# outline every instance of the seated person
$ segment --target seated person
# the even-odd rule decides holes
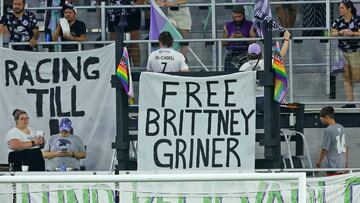
[[[239,5],[233,7],[232,11],[232,15],[233,21],[227,22],[224,26],[224,38],[247,38],[252,37],[252,38],[256,37],[256,34],[252,28],[253,22],[249,21],[245,19],[245,10],[243,6]],[[223,42],[223,44],[227,48],[228,52],[225,58],[225,71],[228,71],[234,69],[238,70],[239,67],[236,67],[238,61],[247,54],[248,42],[242,41],[240,42]]]
[[[84,23],[83,22],[76,19],[76,14],[77,12],[73,5],[69,4],[67,4],[63,7],[64,13],[64,17],[68,22],[70,29],[70,33],[63,33],[63,29],[60,24],[59,22],[53,34],[52,35],[52,41],[57,42],[60,35],[61,41],[86,41],[86,27]],[[78,46],[77,44],[74,44],[70,45],[63,45],[62,47],[62,51],[76,51],[78,50]]]
[[[60,165],[65,165],[69,169],[76,170],[80,170],[80,159],[86,158],[86,152],[85,147],[82,141],[79,136],[73,134],[72,122],[67,118],[63,118],[60,122],[60,134],[55,135],[51,136],[49,140],[47,141],[43,150],[43,156],[46,160],[46,169],[51,171],[56,170],[62,166]]]
[[[27,165],[29,171],[45,171],[45,165],[43,157],[41,152],[40,147],[44,142],[42,138],[36,136],[34,131],[29,127],[29,117],[26,111],[19,109],[15,109],[13,112],[13,117],[15,121],[15,127],[9,130],[5,137],[5,141],[9,150],[8,159],[9,164],[12,163],[15,171],[22,171],[22,165]]]

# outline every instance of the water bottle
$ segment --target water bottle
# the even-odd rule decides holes
[[[67,169],[67,168],[64,162],[60,165],[60,171],[66,171]]]
[[[15,168],[14,163],[10,162],[9,165],[9,172],[11,176],[14,176],[15,174]]]

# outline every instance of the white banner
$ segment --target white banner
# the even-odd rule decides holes
[[[246,72],[212,77],[183,77],[157,73],[141,73],[140,83],[138,137],[138,170],[158,171],[163,170],[222,170],[226,169],[233,170],[250,171],[254,170],[255,158],[255,88],[256,72]]]
[[[45,131],[46,136],[50,136],[50,120],[55,124],[64,117],[72,119],[75,134],[81,137],[87,148],[87,156],[83,164],[90,170],[109,170],[112,154],[111,143],[115,138],[115,90],[111,88],[110,81],[111,75],[115,73],[115,46],[112,44],[105,47],[88,51],[52,53],[16,51],[0,48],[0,67],[1,71],[0,78],[0,131],[4,137],[8,130],[16,125],[11,114],[15,108],[24,109],[30,116],[30,128]],[[3,141],[0,163],[7,163],[7,146]]]

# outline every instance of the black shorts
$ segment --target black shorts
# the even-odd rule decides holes
[[[137,31],[135,30],[140,30],[141,24],[141,10],[139,9],[128,9],[128,11],[126,17],[125,15],[127,24],[124,28],[124,31],[126,32]],[[108,28],[109,32],[114,32],[116,31],[116,27],[119,25],[120,17],[120,12],[114,11],[110,11],[108,14]]]

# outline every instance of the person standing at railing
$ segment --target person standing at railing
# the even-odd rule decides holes
[[[77,11],[73,5],[71,4],[67,4],[63,6],[64,13],[64,17],[67,21],[70,28],[70,32],[68,33],[63,31],[64,28],[58,22],[56,29],[52,35],[52,41],[57,42],[60,36],[62,42],[63,41],[76,41],[81,42],[86,41],[87,37],[86,36],[86,27],[85,23],[76,19],[76,15]],[[63,45],[62,47],[62,51],[78,51],[78,47],[77,43],[72,45]]]
[[[284,4],[278,4],[274,7],[276,7],[276,12],[280,22],[281,26],[282,26],[285,28],[290,28],[294,27],[296,21],[297,11],[297,7],[296,5],[288,4],[282,5]],[[279,1],[290,1],[288,0],[273,0],[274,2]]]
[[[232,21],[225,23],[224,28],[223,34],[224,38],[243,38],[256,37],[256,34],[252,28],[254,22],[246,20],[244,7],[241,5],[237,5],[232,8]],[[237,70],[239,69],[238,64],[241,58],[245,57],[247,55],[247,51],[249,43],[245,41],[239,42],[223,42],[223,45],[227,48],[228,52],[225,58],[225,71]]]
[[[29,126],[29,117],[27,113],[23,110],[19,109],[15,109],[12,114],[16,123],[15,127],[9,130],[5,138],[6,145],[8,146],[9,150],[8,162],[14,164],[14,171],[21,171],[22,165],[26,165],[29,167],[29,171],[45,171],[45,163],[39,146],[45,143],[43,137],[37,137],[34,132]]]
[[[188,0],[156,0],[156,2],[160,7],[164,7],[168,8],[168,11],[167,16],[169,20],[177,29],[180,33],[181,35],[184,39],[188,37],[188,34],[191,29],[192,24],[192,20],[190,11],[189,7],[185,6],[178,6],[183,4],[187,4]],[[188,43],[184,42],[183,42],[179,44],[182,45],[181,48],[180,52],[185,56],[186,56],[188,49]]]
[[[83,142],[79,136],[73,134],[73,129],[71,120],[67,118],[63,118],[60,122],[59,129],[61,134],[54,135],[47,141],[45,146],[43,150],[43,155],[46,160],[46,169],[52,171],[57,170],[57,168],[61,168],[62,165],[71,170],[80,170],[80,160],[86,158],[86,151],[85,146]]]
[[[130,40],[140,40],[139,34],[140,36],[139,31],[141,27],[141,8],[126,8],[126,15],[122,15],[125,19],[126,24],[124,27],[124,32],[130,34]],[[116,32],[118,26],[119,26],[121,15],[121,9],[110,9],[107,15],[108,19],[108,29],[110,33],[110,40],[116,40],[117,37]],[[138,43],[131,43],[128,47],[130,57],[132,62],[133,62],[133,66],[137,67],[140,66],[140,60],[141,62],[140,53],[140,47]],[[109,4],[113,6],[128,5],[143,5],[145,0],[132,0],[134,1],[126,0],[111,0]]]
[[[346,99],[349,101],[354,101],[353,86],[353,82],[360,82],[360,39],[343,39],[338,41],[338,47],[343,51],[345,60],[344,71],[344,86]],[[357,11],[353,4],[353,2],[349,0],[342,0],[339,5],[339,9],[340,17],[333,23],[331,32],[331,36],[352,37],[356,37],[360,36],[360,16],[357,15]],[[355,104],[348,104],[342,107],[346,108],[356,108]]]
[[[39,30],[37,24],[37,20],[34,14],[29,11],[25,10],[25,0],[13,0],[13,13],[8,13],[2,16],[0,22],[0,33],[2,34],[10,32],[10,42],[29,42],[29,45],[18,45],[12,47],[16,50],[21,50],[32,51],[35,46],[37,45],[37,41],[39,36]]]
[[[321,167],[321,163],[325,160],[325,168],[348,168],[349,147],[346,143],[346,137],[344,127],[336,122],[335,117],[335,112],[332,106],[328,106],[321,109],[320,114],[320,120],[324,125],[328,126],[325,130],[321,147],[320,155],[318,160],[316,163],[316,167],[319,168]],[[341,172],[332,171],[328,171],[327,174],[328,176],[337,175]]]
[[[187,61],[182,53],[181,53],[177,51],[172,48],[173,42],[173,38],[170,33],[170,32],[165,31],[159,34],[159,41],[160,49],[157,50],[153,52],[149,55],[147,66],[147,71],[158,72],[188,72],[189,70],[187,63]]]

